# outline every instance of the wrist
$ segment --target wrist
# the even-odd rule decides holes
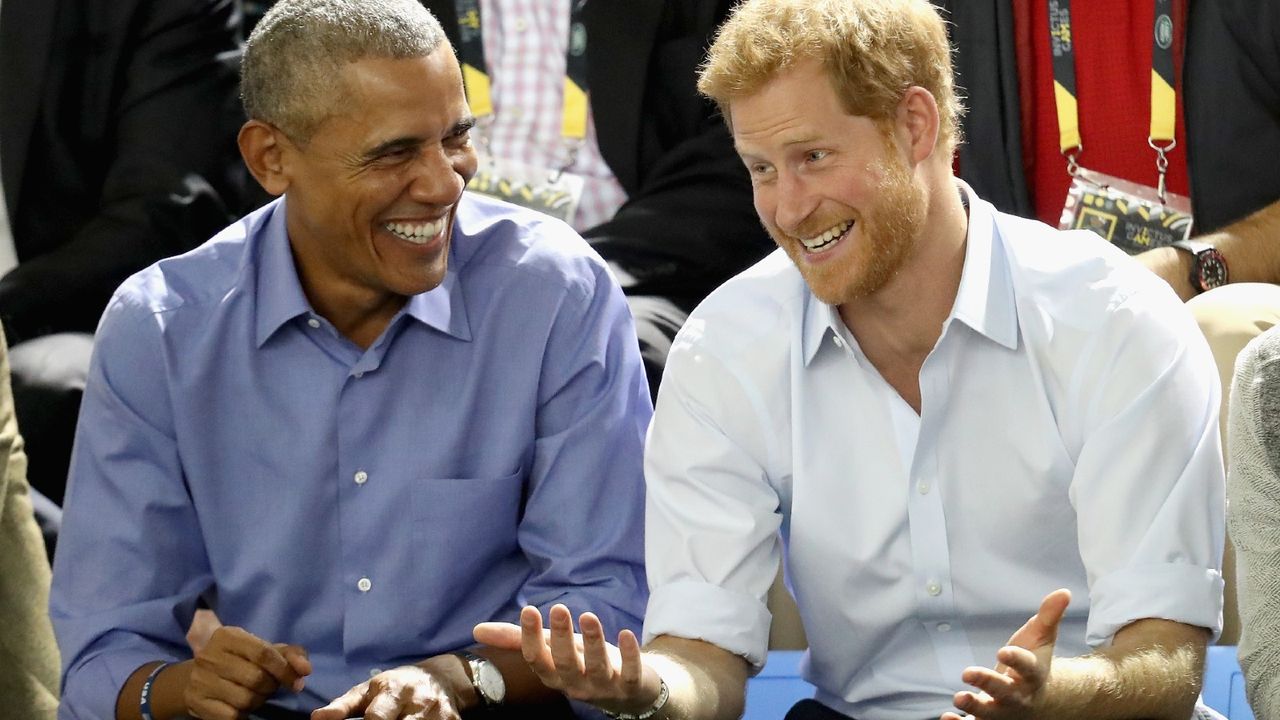
[[[482,699],[477,692],[465,660],[457,654],[449,653],[426,659],[419,664],[420,668],[432,676],[449,694],[455,701],[457,708],[461,711],[467,711],[483,705]]]
[[[648,705],[636,710],[625,712],[602,709],[607,716],[616,720],[649,720],[657,716],[660,711],[665,707],[670,697],[669,688],[663,679],[659,677],[658,695]]]

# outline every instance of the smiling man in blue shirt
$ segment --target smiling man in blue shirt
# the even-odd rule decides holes
[[[50,607],[64,660],[62,718],[240,717],[267,704],[326,717],[451,717],[478,704],[543,700],[549,695],[515,653],[487,650],[467,656],[476,622],[517,618],[521,604],[593,609],[613,631],[637,627],[647,597],[641,554],[641,446],[651,410],[631,319],[623,295],[597,256],[564,224],[462,192],[477,167],[459,67],[436,22],[413,0],[282,2],[262,20],[248,44],[242,73],[248,122],[240,133],[240,148],[255,178],[277,199],[187,255],[160,262],[121,286],[102,319],[79,429]],[[226,623],[193,658],[183,639],[200,598]]]

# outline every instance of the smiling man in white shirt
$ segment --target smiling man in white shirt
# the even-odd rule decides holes
[[[782,557],[811,643],[803,673],[819,690],[788,717],[902,720],[976,718],[1137,717],[1185,720],[1195,711],[1205,645],[1220,630],[1224,490],[1218,430],[1219,385],[1206,343],[1173,292],[1144,268],[1088,233],[1067,233],[997,212],[951,174],[959,113],[944,23],[926,0],[750,0],[739,6],[712,48],[699,88],[719,103],[753,179],[756,209],[781,250],[725,285],[694,311],[673,348],[646,450],[648,570],[652,592],[645,623],[646,646],[624,632],[613,651],[590,613],[578,618],[582,636],[576,648],[570,612],[554,608],[546,643],[537,611],[525,610],[521,627],[486,625],[476,629],[480,640],[522,649],[543,681],[623,718],[730,718],[741,714],[745,679],[765,661],[770,618],[764,596]]]

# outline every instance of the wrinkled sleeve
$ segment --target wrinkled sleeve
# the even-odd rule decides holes
[[[1069,383],[1067,396],[1074,399],[1066,431],[1081,444],[1069,492],[1078,517],[1078,541],[1089,584],[1091,601],[1086,640],[1092,647],[1108,644],[1118,630],[1139,619],[1158,618],[1206,628],[1216,637],[1221,630],[1223,580],[1221,563],[1225,533],[1225,492],[1219,424],[1220,389],[1216,369],[1206,341],[1182,304],[1166,289],[1139,291],[1110,309],[1107,323],[1092,336]]]
[[[554,603],[563,603],[576,615],[589,610],[598,616],[611,637],[624,627],[638,633],[647,596],[643,556],[643,441],[652,410],[630,312],[621,291],[598,259],[590,263],[594,279],[584,294],[571,287],[559,307],[548,338],[540,381],[534,456],[527,501],[518,532],[519,544],[533,564],[533,572],[520,591],[519,602],[540,607],[545,614]]]
[[[1228,519],[1231,536],[1236,549],[1242,634],[1239,645],[1239,658],[1245,675],[1248,701],[1259,718],[1280,717],[1280,333],[1271,330],[1250,343],[1237,359],[1228,430],[1229,461],[1228,482]]]
[[[767,469],[776,439],[766,433],[768,412],[759,393],[716,355],[704,349],[704,321],[695,316],[679,334],[669,357],[646,452],[646,555],[652,593],[645,621],[645,641],[664,635],[705,641],[746,659],[758,670],[766,658],[771,615],[764,600],[781,561],[779,496],[770,483]]]
[[[177,661],[191,657],[184,641],[197,598],[212,582],[198,521],[185,486],[169,403],[165,357],[160,336],[164,315],[150,311],[122,290],[111,302],[101,322],[82,403],[65,504],[64,522],[54,569],[50,610],[62,656],[63,701],[59,717],[88,720],[114,717],[116,699],[124,682],[140,665],[157,660]]]

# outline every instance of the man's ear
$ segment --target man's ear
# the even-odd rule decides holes
[[[262,121],[250,120],[241,127],[237,140],[241,154],[250,172],[266,192],[273,196],[280,196],[287,190],[289,183],[284,161],[284,143],[289,142],[278,129]]]
[[[940,112],[935,99],[929,91],[919,86],[912,86],[906,90],[897,110],[896,123],[900,139],[906,142],[906,149],[912,165],[918,163],[931,156],[936,148],[940,130]]]

